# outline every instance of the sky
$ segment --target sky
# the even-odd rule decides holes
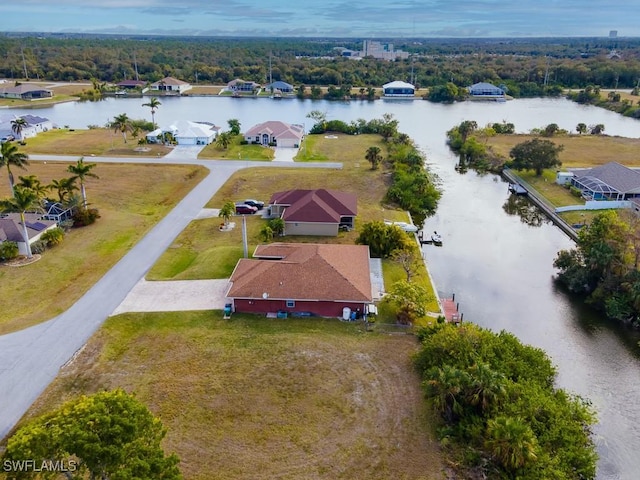
[[[583,36],[606,37],[611,30],[618,30],[618,36],[629,37],[640,36],[640,0],[634,0],[419,0],[296,0],[280,1],[244,0],[1,0],[0,5],[1,32],[36,32],[199,36],[334,37],[384,38],[393,37],[532,37]]]

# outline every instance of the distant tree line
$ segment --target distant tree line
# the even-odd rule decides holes
[[[390,62],[367,58],[357,62],[341,57],[339,47],[361,50],[362,41],[355,39],[293,39],[126,37],[108,36],[59,38],[26,36],[22,37],[0,36],[0,51],[5,52],[0,61],[0,77],[19,80],[27,78],[60,81],[95,80],[99,82],[115,82],[138,78],[152,83],[170,75],[195,84],[225,84],[235,78],[266,84],[270,79],[308,86],[329,85],[339,89],[347,86],[357,88],[378,87],[391,80],[412,80],[419,88],[451,85],[461,88],[483,81],[506,85],[512,97],[556,95],[564,88],[585,88],[589,85],[597,85],[603,88],[635,88],[640,78],[640,39],[611,40],[590,38],[560,39],[520,39],[462,40],[390,39],[397,48],[410,52],[410,59]],[[622,57],[608,55],[614,47]]]

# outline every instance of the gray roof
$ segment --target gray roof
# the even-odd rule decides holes
[[[0,216],[0,241],[11,241],[19,243],[24,241],[22,224],[20,220],[20,215],[16,213],[10,213]],[[30,239],[36,236],[52,226],[56,225],[56,221],[45,220],[38,214],[33,214],[25,213],[25,220],[27,227],[27,233]]]
[[[577,181],[581,183],[589,182],[592,179],[596,179],[610,187],[621,193],[640,193],[640,172],[629,168],[616,162],[611,162],[604,165],[587,170],[575,171]]]

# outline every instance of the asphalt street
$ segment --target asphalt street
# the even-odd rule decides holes
[[[73,357],[99,327],[115,310],[182,230],[200,213],[201,209],[234,172],[244,168],[255,167],[342,168],[340,163],[312,163],[229,161],[203,161],[194,159],[194,151],[177,148],[170,155],[158,159],[152,158],[88,157],[92,162],[198,164],[209,168],[209,174],[165,217],[67,311],[47,321],[24,330],[0,336],[0,438],[4,438],[32,404],[56,376],[60,368]],[[75,162],[78,156],[31,155],[30,160],[68,161]]]

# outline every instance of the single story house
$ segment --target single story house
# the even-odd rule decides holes
[[[53,97],[53,92],[40,86],[25,84],[19,84],[21,85],[0,88],[0,97],[27,100],[49,98]]]
[[[183,94],[182,93],[192,88],[191,84],[187,82],[171,77],[166,77],[162,79],[149,85],[151,90],[161,92]]]
[[[17,243],[20,255],[27,255],[27,250],[26,243],[23,232],[24,230],[19,213],[0,214],[0,242],[9,241]],[[25,222],[27,229],[28,240],[30,245],[39,240],[44,232],[57,227],[57,222],[43,219],[41,214],[25,213]]]
[[[340,228],[351,229],[355,227],[355,217],[357,213],[357,197],[353,194],[341,191],[321,189],[309,190],[295,189],[274,193],[269,201],[268,210],[270,217],[281,218],[285,221],[285,235],[306,235],[337,236]]]
[[[264,89],[269,92],[274,93],[278,91],[284,93],[290,94],[294,92],[294,86],[284,81],[276,81],[268,85]]]
[[[47,131],[54,128],[53,123],[47,118],[29,114],[18,116],[7,116],[0,118],[0,139],[9,139],[16,138],[20,140],[35,137],[38,133]],[[19,118],[24,119],[26,123],[21,130],[20,135],[17,135],[13,128],[12,122]]]
[[[241,79],[235,79],[227,83],[227,89],[233,92],[242,93],[252,93],[256,90],[260,88],[260,84],[252,81],[245,81]]]
[[[383,93],[385,97],[397,97],[401,98],[405,97],[414,97],[415,93],[415,86],[409,83],[401,81],[394,81],[383,85]]]
[[[209,122],[196,122],[181,120],[172,124],[166,128],[159,128],[151,132],[146,135],[147,142],[152,143],[161,143],[163,133],[170,133],[179,145],[208,145],[216,140],[220,128]]]
[[[489,83],[480,82],[467,87],[470,97],[478,99],[505,99],[505,92],[504,90]]]
[[[232,303],[233,312],[268,313],[284,312],[288,315],[335,317],[343,317],[345,310],[365,312],[367,307],[373,301],[372,294],[368,245],[305,244],[275,243],[257,246],[252,259],[240,259],[230,278],[230,285],[226,295]]]
[[[612,162],[590,169],[572,170],[573,175],[569,180],[570,184],[580,189],[585,198],[595,200],[629,200],[640,197],[640,171],[629,168],[616,162]]]
[[[289,124],[279,121],[268,121],[256,125],[250,128],[244,135],[245,140],[250,143],[274,146],[279,147],[298,148],[304,136],[304,126],[297,124]]]
[[[143,88],[147,83],[147,82],[139,80],[125,80],[116,84],[117,87],[121,89],[130,89]]]

